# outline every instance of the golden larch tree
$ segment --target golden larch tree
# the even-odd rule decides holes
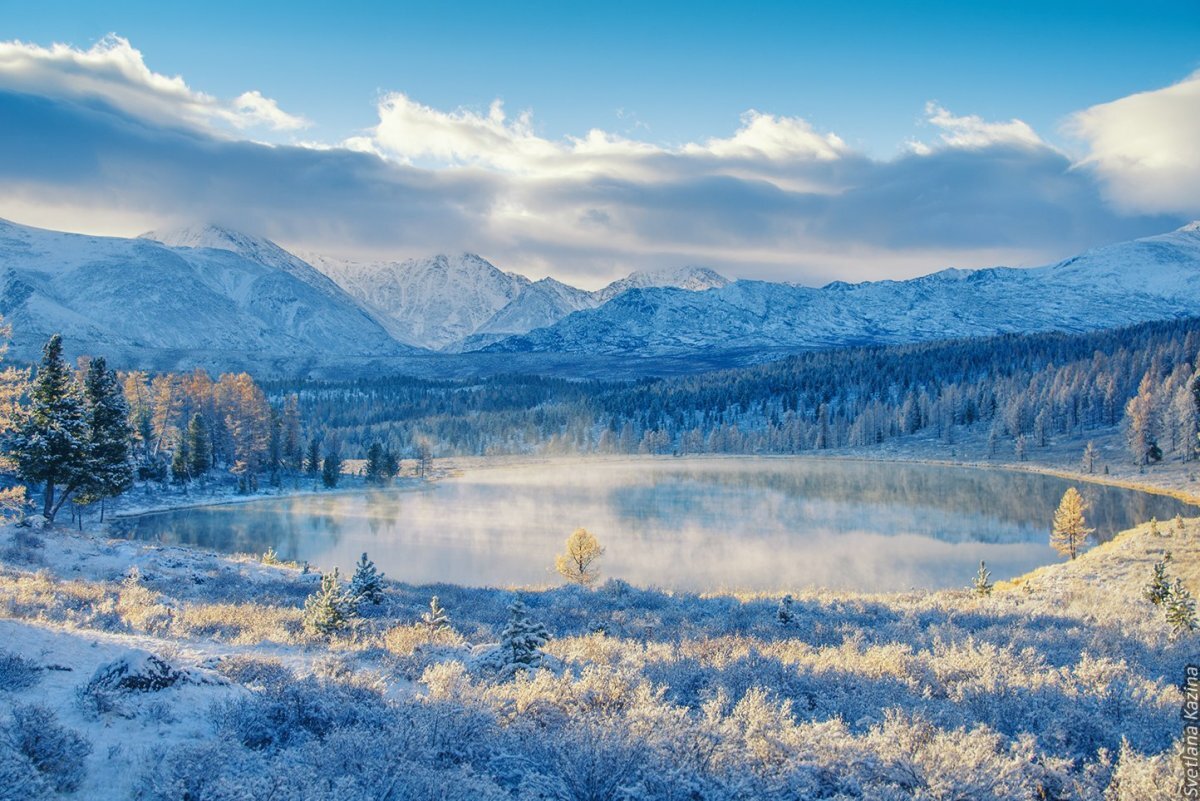
[[[1087,527],[1084,513],[1087,507],[1081,495],[1074,487],[1070,487],[1064,494],[1054,516],[1050,544],[1062,555],[1075,559],[1088,537],[1095,530]]]
[[[566,539],[566,551],[556,557],[556,571],[569,581],[585,586],[592,586],[600,576],[595,563],[604,552],[604,548],[599,543],[595,536],[583,528],[578,528]]]

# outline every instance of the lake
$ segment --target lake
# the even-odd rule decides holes
[[[1047,543],[1053,513],[1066,487],[1077,486],[1089,504],[1087,518],[1100,540],[1155,516],[1161,521],[1200,515],[1200,509],[1165,496],[1023,472],[925,465],[796,458],[580,460],[477,469],[417,488],[309,495],[155,513],[117,521],[114,533],[141,540],[193,545],[222,552],[261,553],[272,547],[283,560],[309,561],[319,570],[338,566],[346,575],[364,550],[390,578],[417,584],[444,582],[468,585],[511,586],[557,583],[553,560],[574,528],[585,527],[607,548],[600,564],[603,577],[618,577],[637,585],[699,591],[730,589],[778,591],[815,587],[877,591],[968,586],[982,558],[996,579],[1009,578],[1060,558]]]

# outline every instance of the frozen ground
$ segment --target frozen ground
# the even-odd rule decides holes
[[[610,581],[595,590],[563,588],[520,593],[550,634],[543,671],[511,677],[489,669],[514,591],[391,584],[346,632],[325,639],[301,625],[302,606],[320,579],[291,566],[104,539],[99,533],[7,527],[0,537],[0,798],[278,799],[537,798],[1126,799],[1169,798],[1181,774],[1177,748],[1184,665],[1200,661],[1195,633],[1172,640],[1161,611],[1140,597],[1153,563],[1172,551],[1169,572],[1200,591],[1200,520],[1188,520],[1181,531],[1165,520],[1156,536],[1144,525],[1068,564],[1050,565],[978,599],[965,590],[887,595],[797,593],[789,625],[777,623],[778,596],[670,594]],[[416,623],[435,593],[449,612],[454,631],[430,634]],[[918,448],[892,456],[923,458]]]

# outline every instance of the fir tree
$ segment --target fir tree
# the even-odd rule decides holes
[[[386,479],[389,481],[395,477],[398,473],[400,468],[399,461],[395,453],[388,448],[384,453],[383,460],[383,466]]]
[[[368,483],[375,484],[379,484],[384,481],[383,448],[378,442],[373,442],[368,449],[365,470],[365,478]]]
[[[595,564],[604,551],[595,536],[583,528],[578,528],[566,539],[566,551],[556,557],[556,571],[569,581],[584,586],[592,586],[600,576]]]
[[[308,630],[324,635],[329,635],[347,628],[355,615],[355,600],[341,585],[339,573],[336,567],[332,572],[322,575],[320,587],[306,599],[303,616],[304,625]]]
[[[315,478],[321,474],[322,462],[320,452],[320,441],[314,436],[309,442],[305,464],[305,470],[309,476]]]
[[[1166,561],[1159,561],[1154,564],[1150,581],[1143,591],[1143,597],[1151,603],[1157,606],[1162,606],[1170,595],[1171,587],[1166,571]]]
[[[1185,528],[1184,521],[1181,514],[1178,512],[1174,520],[1175,530],[1177,534],[1183,534]]]
[[[1194,632],[1197,628],[1195,602],[1191,594],[1184,586],[1181,580],[1176,579],[1172,586],[1168,595],[1163,604],[1166,619],[1171,628],[1171,639],[1177,639],[1183,635]]]
[[[549,641],[549,634],[544,625],[532,619],[523,601],[517,597],[509,607],[509,620],[501,635],[500,648],[506,663],[512,666],[539,667],[541,660],[541,648]]]
[[[335,442],[330,442],[327,446],[324,460],[322,464],[321,475],[323,485],[327,488],[336,488],[340,479],[342,464],[340,453],[340,449]]]
[[[301,436],[298,397],[294,392],[285,399],[282,419],[283,451],[285,468],[294,473],[302,472],[304,465],[304,447]]]
[[[63,359],[61,337],[55,333],[46,344],[41,364],[30,388],[30,405],[24,420],[12,438],[9,450],[16,462],[19,475],[23,480],[43,484],[43,515],[51,522],[61,507],[87,480],[91,465],[88,445],[89,431],[84,399],[71,370]]]
[[[173,453],[170,467],[172,479],[176,484],[186,484],[191,479],[188,441],[182,438]]]
[[[435,595],[431,597],[429,610],[421,615],[420,622],[431,633],[448,630],[451,628],[450,621],[445,609],[441,605],[438,596]]]
[[[357,565],[350,584],[350,594],[360,603],[365,601],[377,605],[383,601],[383,588],[382,579],[384,574],[378,572],[374,564],[365,551]]]
[[[1050,544],[1062,555],[1068,555],[1073,561],[1094,529],[1087,528],[1084,514],[1086,507],[1082,497],[1074,487],[1070,487],[1065,493],[1054,515]]]
[[[212,467],[211,439],[205,419],[201,413],[194,413],[189,421],[184,441],[186,445],[189,476],[198,479],[204,477]]]
[[[793,611],[794,600],[790,594],[785,594],[779,602],[776,612],[776,621],[779,626],[791,626],[795,621],[795,615]]]
[[[1150,535],[1156,537],[1160,536],[1157,518],[1152,516],[1149,522],[1148,526]]]
[[[84,486],[80,488],[79,502],[87,504],[118,496],[132,486],[135,473],[130,451],[132,432],[129,423],[129,410],[115,372],[107,369],[104,358],[96,358],[90,362],[84,381],[84,394],[87,407],[88,435],[88,468]],[[101,521],[104,515],[101,506]]]
[[[978,597],[985,597],[991,595],[994,587],[990,579],[990,572],[986,567],[985,562],[981,559],[978,571],[972,585],[972,592]]]

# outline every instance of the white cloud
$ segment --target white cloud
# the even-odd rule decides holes
[[[925,109],[927,122],[940,129],[940,138],[943,145],[956,148],[976,149],[997,146],[1016,146],[1028,148],[1049,147],[1028,124],[1018,119],[1013,119],[1006,122],[990,122],[976,115],[957,116],[934,102],[928,102]],[[927,154],[931,148],[925,143],[909,143],[914,151],[920,154]]]
[[[86,51],[63,44],[54,44],[48,47],[14,41],[0,42],[0,89],[63,100],[100,100],[136,116],[157,122],[213,130],[264,128],[279,131],[297,130],[310,124],[304,118],[286,113],[271,99],[256,91],[247,91],[229,103],[190,88],[180,76],[170,77],[154,72],[147,67],[141,53],[125,39],[115,35],[108,35]]]
[[[1135,94],[1108,103],[1097,105],[1072,115],[1066,126],[1067,132],[1088,143],[1089,153],[1082,163],[1096,171],[1104,179],[1109,198],[1121,209],[1200,215],[1200,75],[1200,71],[1169,87]]]

